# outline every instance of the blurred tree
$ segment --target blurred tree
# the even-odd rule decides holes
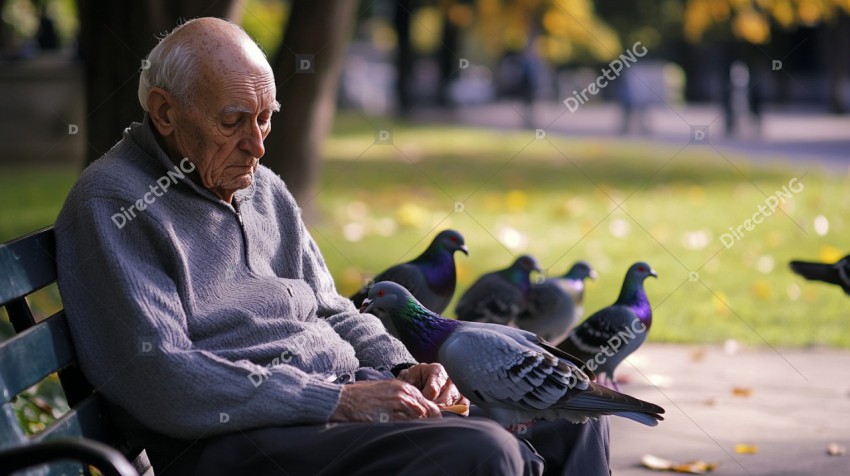
[[[826,42],[826,65],[829,81],[829,101],[832,111],[840,113],[846,112],[848,101],[844,96],[844,85],[848,76],[848,58],[850,53],[850,3],[845,0],[688,0],[685,7],[683,27],[686,39],[694,43],[699,42],[706,38],[727,42],[731,39],[758,45],[767,43],[771,38],[771,31],[776,28],[788,30],[821,24],[825,27]]]
[[[289,20],[281,46],[272,61],[278,97],[283,109],[273,120],[274,132],[267,137],[264,163],[281,175],[308,218],[314,213],[311,198],[319,167],[322,144],[331,127],[336,108],[336,101],[344,54],[355,21],[358,1],[320,0],[293,0]]]
[[[232,1],[222,0],[211,4],[206,0],[128,0],[120,2],[109,0],[78,0],[78,9],[80,21],[80,52],[85,64],[86,123],[84,127],[87,141],[87,164],[97,159],[121,138],[122,130],[132,122],[141,120],[142,114],[137,98],[138,74],[143,60],[152,47],[157,44],[156,32],[165,32],[173,28],[179,20],[203,16],[226,17]]]
[[[85,61],[87,123],[85,129],[88,144],[87,163],[94,161],[120,139],[122,129],[142,116],[137,97],[138,72],[145,56],[158,40],[153,32],[167,32],[181,20],[202,16],[213,16],[232,19],[244,17],[250,32],[258,35],[266,50],[277,50],[270,60],[275,73],[279,100],[284,107],[274,120],[274,133],[266,140],[267,152],[263,162],[282,176],[301,205],[309,212],[309,193],[316,178],[321,145],[333,121],[336,95],[344,52],[358,2],[327,0],[292,0],[288,15],[281,0],[262,1],[255,12],[243,3],[224,0],[211,3],[207,0],[161,0],[114,2],[107,0],[79,0],[82,54]],[[309,70],[298,71],[302,59],[310,63]],[[279,34],[285,28],[285,37]]]
[[[7,31],[8,29],[6,23],[2,18],[2,14],[7,0],[0,0],[0,53],[3,53],[8,45],[9,39],[7,35]]]
[[[393,20],[397,36],[397,49],[395,58],[396,74],[396,98],[398,105],[398,111],[402,116],[409,113],[413,104],[411,89],[413,77],[413,69],[415,57],[411,37],[411,21],[413,5],[413,0],[397,0]]]
[[[478,0],[476,30],[487,50],[495,57],[501,57],[505,51],[521,51],[531,44],[539,56],[554,64],[561,64],[606,61],[621,53],[620,41],[615,31],[597,13],[591,0],[517,0],[510,2],[495,0]]]

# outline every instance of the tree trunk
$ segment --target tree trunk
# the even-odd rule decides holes
[[[7,54],[6,47],[8,46],[7,42],[8,38],[7,37],[8,29],[5,21],[0,20],[0,54]],[[6,0],[0,0],[0,12],[1,14],[5,6]]]
[[[315,210],[313,199],[314,188],[319,169],[322,144],[330,130],[335,112],[338,87],[345,51],[356,15],[358,2],[333,0],[293,0],[289,19],[282,44],[272,63],[277,89],[277,96],[282,108],[282,112],[274,117],[272,131],[266,140],[266,154],[262,162],[280,175],[302,208],[305,218],[311,218]]]
[[[173,29],[180,19],[189,19],[200,16],[223,16],[228,12],[231,0],[221,0],[210,5],[207,0],[127,0],[118,2],[111,0],[78,0],[78,7],[80,22],[80,47],[85,65],[86,123],[79,128],[85,133],[88,146],[86,166],[100,157],[121,138],[122,131],[133,121],[140,121],[144,115],[137,98],[138,76],[142,61],[157,42],[157,35]]]
[[[830,112],[837,114],[846,114],[848,110],[848,99],[846,94],[847,82],[849,70],[847,58],[850,53],[850,22],[850,16],[839,9],[838,15],[833,24],[825,25],[829,46],[828,50],[829,60],[827,64],[828,85],[828,102]]]
[[[451,19],[449,15],[449,8],[444,8],[443,25],[441,45],[437,53],[440,73],[440,82],[438,86],[437,101],[440,106],[446,106],[453,105],[450,92],[452,83],[459,79],[460,30]]]
[[[395,5],[394,24],[397,36],[396,67],[396,90],[397,110],[400,116],[407,116],[411,111],[413,105],[412,92],[412,82],[414,59],[412,44],[410,35],[413,0],[397,0]]]

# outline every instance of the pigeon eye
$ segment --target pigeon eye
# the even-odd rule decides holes
[[[643,272],[647,271],[646,270],[646,268],[642,266],[641,265],[638,269],[638,271]]]
[[[385,291],[382,289],[380,290],[379,290],[377,294],[378,294],[379,297],[383,297],[385,295]]]
[[[450,240],[453,242],[457,242],[458,241],[457,237],[453,236],[451,238],[450,236]]]

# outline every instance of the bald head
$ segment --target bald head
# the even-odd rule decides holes
[[[234,74],[258,74],[271,73],[271,69],[263,52],[244,30],[236,24],[217,18],[206,17],[191,20],[179,26],[167,35],[151,50],[140,76],[138,96],[143,109],[148,110],[147,102],[151,88],[158,87],[172,94],[177,101],[187,106],[193,106],[200,90],[210,87],[215,80],[223,75]]]
[[[231,202],[236,191],[246,188],[252,183],[260,159],[265,153],[263,142],[271,130],[271,115],[279,110],[273,73],[263,53],[253,40],[237,25],[215,18],[201,18],[188,22],[172,31],[152,50],[148,58],[148,68],[142,71],[139,89],[139,100],[146,111],[159,145],[176,164],[186,157],[196,168],[192,175],[194,180],[227,202]]]

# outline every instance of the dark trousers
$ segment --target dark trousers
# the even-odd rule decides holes
[[[446,414],[444,418],[401,422],[373,423],[348,423],[254,429],[216,437],[195,443],[192,451],[196,456],[190,465],[185,461],[159,461],[156,454],[151,455],[157,476],[196,474],[200,476],[229,475],[473,475],[564,475],[599,476],[609,475],[608,426],[607,417],[585,424],[574,424],[567,422],[536,422],[519,430],[519,435],[511,434],[495,422],[479,417],[467,418]]]

